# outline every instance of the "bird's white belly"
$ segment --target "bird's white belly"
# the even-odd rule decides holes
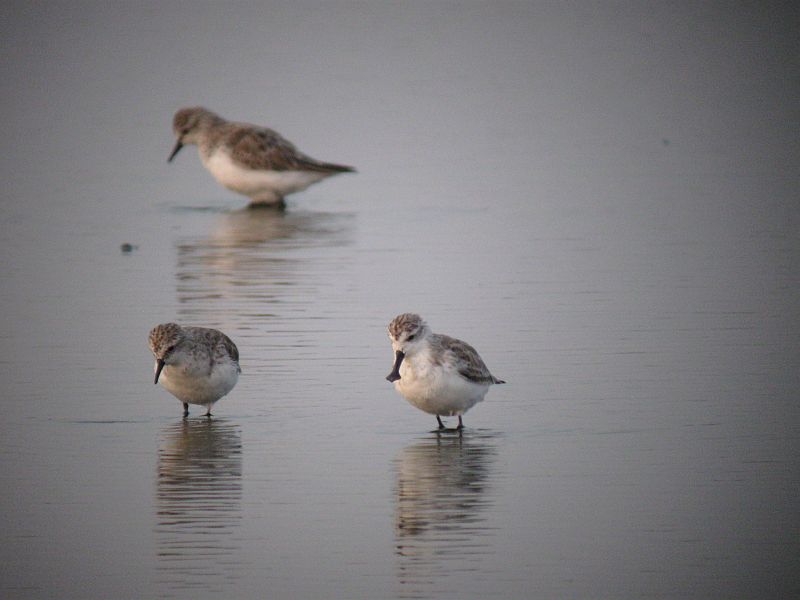
[[[395,382],[395,389],[413,406],[428,413],[443,416],[452,416],[464,413],[485,397],[489,386],[472,382],[464,378],[454,369],[427,363],[423,361],[402,363],[399,372],[401,378]]]
[[[163,370],[159,380],[163,387],[181,401],[190,404],[207,405],[215,402],[231,391],[238,380],[239,368],[232,362],[215,364],[210,373],[199,375],[182,368],[168,365]]]
[[[221,150],[217,150],[206,158],[201,154],[201,159],[206,167],[220,184],[229,189],[257,200],[261,199],[268,200],[273,197],[277,200],[288,194],[302,190],[326,177],[325,173],[306,171],[281,171],[257,170],[246,168],[233,161],[228,153]]]

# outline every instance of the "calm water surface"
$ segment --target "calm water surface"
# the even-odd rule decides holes
[[[786,598],[800,595],[800,524],[797,519],[800,344],[800,243],[797,14],[772,8],[641,4],[406,3],[394,5],[336,2],[224,5],[11,4],[1,9],[5,129],[0,217],[3,419],[0,425],[0,595],[4,598]],[[246,210],[243,200],[216,185],[192,151],[167,166],[174,110],[201,103],[231,118],[269,123],[314,157],[358,166],[359,174],[333,178],[291,198],[287,212]],[[494,373],[507,381],[466,415],[464,435],[434,433],[435,419],[409,406],[385,380],[393,355],[384,329],[393,315],[419,311],[433,328],[475,344]],[[209,421],[196,410],[184,421],[180,404],[153,381],[146,332],[164,320],[222,328],[241,350],[242,377]]]

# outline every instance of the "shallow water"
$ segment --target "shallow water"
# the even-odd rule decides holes
[[[11,598],[176,598],[218,597],[516,598],[547,597],[764,598],[800,595],[800,533],[797,520],[800,304],[796,15],[742,8],[669,8],[656,3],[558,5],[421,3],[385,5],[339,2],[262,7],[241,3],[232,12],[219,5],[6,7],[0,39],[8,121],[3,155],[0,374],[2,378],[0,596]],[[218,187],[189,148],[168,166],[171,113],[198,102],[236,119],[269,123],[314,157],[356,165],[359,174],[338,176],[290,198],[287,212],[246,210],[242,199]],[[435,330],[473,343],[495,374],[506,381],[466,415],[464,435],[435,433],[436,419],[409,406],[385,380],[393,355],[384,329],[393,315],[419,311]],[[164,320],[221,328],[238,344],[243,372],[237,386],[207,421],[198,407],[183,421],[181,405],[153,382],[146,332]]]

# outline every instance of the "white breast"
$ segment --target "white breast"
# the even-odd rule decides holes
[[[414,406],[428,413],[443,416],[462,414],[484,398],[488,390],[488,385],[480,384],[467,380],[457,372],[455,366],[447,363],[437,364],[427,352],[421,352],[405,359],[400,368],[400,379],[395,382],[396,390]]]
[[[328,176],[324,173],[305,171],[280,171],[258,170],[246,168],[233,161],[228,153],[219,148],[205,159],[201,152],[201,159],[206,167],[220,184],[229,189],[257,200],[272,201],[291,193],[304,190],[310,185]]]
[[[210,373],[200,375],[190,372],[186,368],[167,366],[163,369],[159,382],[167,390],[181,401],[192,404],[206,405],[215,402],[232,390],[238,380],[239,372],[238,366],[231,361],[216,363]]]

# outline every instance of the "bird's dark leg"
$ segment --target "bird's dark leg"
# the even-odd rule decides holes
[[[189,413],[189,407],[188,403],[183,403],[184,412],[183,413],[183,417],[188,417]]]
[[[251,200],[250,204],[246,208],[250,210],[272,210],[282,214],[286,208],[286,203],[283,197],[279,197],[277,200],[269,201],[261,201]]]
[[[456,428],[457,430],[461,431],[464,427],[462,420],[462,416],[460,415],[458,415],[458,425]]]
[[[441,420],[439,415],[436,415],[437,420],[440,431],[442,429],[445,429],[445,427]]]

